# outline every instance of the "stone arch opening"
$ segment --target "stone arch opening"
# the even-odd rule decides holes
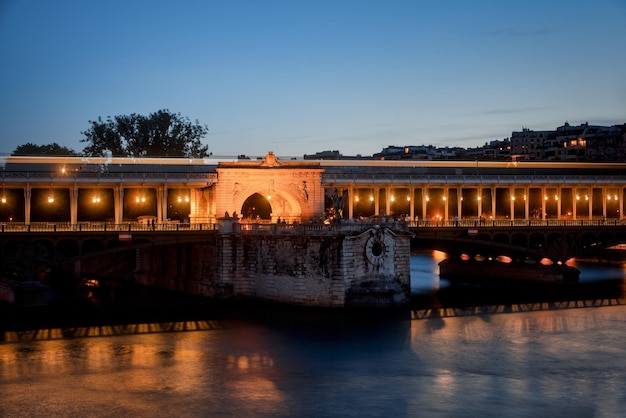
[[[258,193],[254,193],[247,198],[244,202],[241,209],[241,214],[244,219],[254,220],[258,219],[263,220],[271,220],[272,210],[271,204],[268,199],[264,196]]]

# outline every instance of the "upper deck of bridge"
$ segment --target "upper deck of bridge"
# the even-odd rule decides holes
[[[475,180],[480,181],[528,181],[539,179],[546,183],[583,183],[601,181],[605,183],[623,183],[626,175],[626,163],[533,162],[488,161],[392,160],[303,160],[289,159],[280,166],[292,168],[316,166],[323,170],[322,182],[335,184],[345,182],[433,181],[446,182]],[[217,182],[217,167],[242,169],[259,167],[256,160],[229,158],[209,158],[203,159],[183,158],[71,157],[31,157],[11,156],[0,159],[3,182],[25,182],[48,181],[53,183],[82,182],[128,182],[157,183],[167,181],[182,181],[188,183]]]

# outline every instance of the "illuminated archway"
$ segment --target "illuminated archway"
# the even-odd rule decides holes
[[[318,162],[280,161],[270,152],[263,160],[246,160],[234,162],[221,162],[217,168],[218,181],[212,192],[215,204],[214,212],[217,216],[240,211],[241,216],[250,219],[252,206],[260,219],[282,220],[288,223],[305,222],[313,218],[323,218],[324,210],[324,190],[321,186],[321,176],[323,171]],[[192,205],[192,211],[198,209]],[[199,211],[192,214],[197,217]]]
[[[270,203],[268,199],[264,196],[258,193],[254,193],[247,198],[244,202],[241,208],[241,215],[243,219],[256,220],[270,220],[272,213],[272,208]]]

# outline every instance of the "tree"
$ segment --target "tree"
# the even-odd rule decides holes
[[[169,157],[204,157],[210,155],[208,151],[208,145],[203,145],[201,140],[208,132],[208,128],[197,121],[193,124],[188,118],[184,118],[178,113],[174,114],[167,110],[160,110],[147,116],[135,114],[109,117],[104,121],[99,117],[97,121],[89,121],[91,128],[81,134],[85,136],[81,141],[89,144],[83,149],[83,154],[87,156],[104,156],[108,154],[115,156],[127,156],[144,157],[148,156]]]
[[[15,156],[36,155],[57,155],[74,156],[78,154],[75,151],[67,147],[55,143],[44,145],[38,145],[31,143],[27,143],[22,145],[17,146],[11,155]]]

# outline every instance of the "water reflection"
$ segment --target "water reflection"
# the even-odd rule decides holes
[[[464,399],[468,401],[467,406],[489,404],[496,406],[503,401],[515,403],[501,405],[508,411],[513,406],[513,415],[536,408],[548,408],[542,411],[545,416],[569,416],[617,416],[622,413],[615,404],[624,405],[626,398],[614,385],[624,384],[626,368],[622,362],[626,355],[626,349],[620,342],[620,333],[617,329],[625,324],[625,306],[590,310],[545,311],[540,312],[438,319],[439,326],[433,327],[430,321],[413,321],[411,328],[412,349],[425,365],[436,365],[437,369],[432,372],[440,377],[434,381],[438,395],[430,392],[423,395],[439,396],[460,409]],[[605,398],[609,403],[597,403],[597,396]],[[471,416],[471,409],[462,412]]]
[[[0,415],[181,416],[437,416],[619,416],[626,406],[623,388],[626,383],[626,348],[623,344],[623,330],[626,325],[626,305],[593,309],[573,309],[413,320],[373,318],[333,318],[306,313],[295,319],[279,315],[269,319],[221,321],[218,328],[194,332],[175,332],[20,342],[0,345],[0,379],[3,391]]]

